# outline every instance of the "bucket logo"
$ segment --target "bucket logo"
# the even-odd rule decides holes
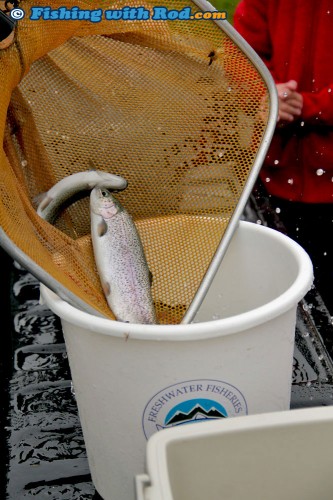
[[[144,411],[142,420],[144,433],[147,439],[156,432],[163,429],[185,424],[197,422],[224,418],[247,414],[247,404],[245,399],[241,392],[235,387],[225,382],[217,380],[189,380],[191,381],[181,382],[168,387],[160,391],[152,397],[146,406]]]

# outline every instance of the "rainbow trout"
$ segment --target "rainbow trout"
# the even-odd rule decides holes
[[[91,189],[101,183],[110,189],[115,190],[124,190],[127,186],[127,181],[121,177],[107,172],[95,170],[90,170],[73,174],[65,177],[58,182],[47,192],[41,195],[41,200],[38,206],[37,211],[38,215],[50,223],[54,222],[62,206],[70,200],[76,195],[80,193]]]
[[[156,324],[155,312],[151,292],[151,277],[140,238],[132,218],[113,195],[104,186],[96,186],[92,191],[90,197],[91,227],[92,240],[95,259],[103,290],[109,306],[119,321],[146,324]]]

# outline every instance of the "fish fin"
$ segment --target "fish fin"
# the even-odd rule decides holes
[[[38,204],[38,211],[41,212],[46,209],[53,199],[53,198],[47,195],[47,193],[39,195],[41,198]]]
[[[110,295],[111,291],[111,290],[109,282],[103,281],[102,284],[102,288],[105,295],[107,298]]]
[[[150,286],[152,286],[153,280],[153,275],[151,271],[149,270],[148,269],[149,273],[149,278]]]
[[[105,235],[107,231],[108,227],[107,228],[107,224],[104,219],[105,218],[101,218],[101,219],[97,226],[97,232],[99,237],[101,237]]]
[[[94,162],[92,159],[89,159],[88,162],[90,169],[90,171],[95,171],[97,170]]]
[[[35,196],[32,201],[34,206],[37,207],[42,201],[46,196],[47,194],[47,192],[42,192]]]

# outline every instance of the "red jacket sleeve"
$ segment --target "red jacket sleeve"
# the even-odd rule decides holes
[[[243,0],[237,5],[234,16],[234,27],[258,54],[265,63],[272,74],[274,76],[270,63],[272,47],[268,26],[267,15],[267,0]]]
[[[301,92],[303,99],[303,105],[302,116],[301,118],[309,124],[333,126],[333,83],[329,86],[325,87],[321,90],[315,93],[311,92]]]

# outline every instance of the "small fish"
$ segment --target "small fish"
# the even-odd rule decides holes
[[[46,193],[42,195],[42,198],[38,205],[37,212],[39,216],[51,223],[54,222],[60,210],[61,206],[80,192],[89,190],[101,183],[110,189],[115,190],[124,190],[127,186],[127,181],[121,177],[107,172],[94,170],[77,173],[67,176],[62,179],[57,183]]]
[[[115,197],[103,186],[96,186],[92,191],[90,197],[91,227],[92,240],[95,259],[103,290],[109,306],[119,321],[146,324],[157,324],[151,292],[151,277],[140,238],[132,218]]]

